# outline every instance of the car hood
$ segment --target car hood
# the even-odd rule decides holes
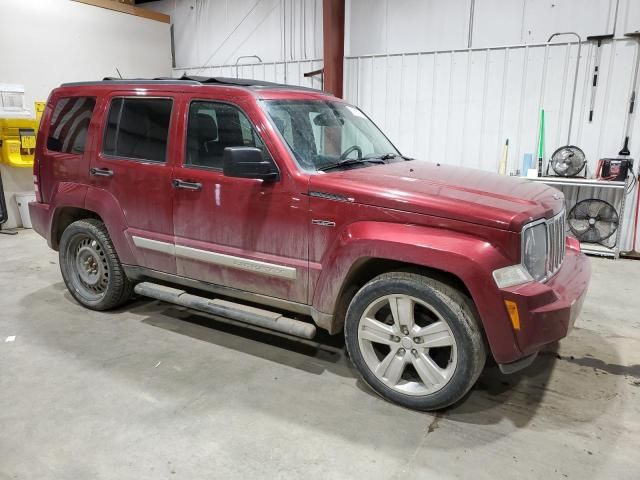
[[[518,232],[525,223],[540,218],[549,218],[562,210],[564,203],[563,195],[556,189],[524,178],[503,176],[479,170],[413,160],[315,175],[310,179],[310,192],[348,197],[357,203],[459,220]]]

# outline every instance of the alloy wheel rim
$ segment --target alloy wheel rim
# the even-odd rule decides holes
[[[378,380],[399,393],[416,396],[432,394],[442,389],[452,379],[457,363],[457,344],[451,328],[441,315],[432,306],[420,299],[405,294],[395,294],[378,298],[367,306],[360,320],[358,330],[358,341],[365,363]]]

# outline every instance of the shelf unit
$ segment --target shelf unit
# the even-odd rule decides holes
[[[620,254],[618,243],[620,233],[622,229],[625,204],[626,202],[626,190],[628,185],[627,181],[613,181],[597,179],[588,179],[580,177],[537,177],[528,179],[535,182],[539,182],[554,187],[588,187],[602,189],[612,189],[621,190],[620,208],[618,213],[619,219],[618,227],[615,236],[615,241],[613,247],[608,247],[600,244],[581,242],[581,248],[584,253],[594,255],[614,258],[618,258]]]

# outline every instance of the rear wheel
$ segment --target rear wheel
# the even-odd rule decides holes
[[[132,285],[126,277],[105,226],[101,221],[94,219],[83,219],[70,224],[62,234],[59,251],[60,266],[64,281],[69,291],[78,302],[88,308],[96,310],[107,310],[119,306],[130,298],[132,291]]]
[[[410,408],[425,410],[434,410],[446,407],[461,399],[475,383],[485,363],[486,353],[480,328],[469,299],[460,292],[443,283],[421,275],[402,272],[382,274],[364,286],[354,297],[348,309],[345,325],[346,344],[351,358],[365,381],[383,398]]]

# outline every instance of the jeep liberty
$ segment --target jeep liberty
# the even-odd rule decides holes
[[[179,79],[115,80],[65,84],[51,92],[38,134],[34,172],[37,200],[29,205],[33,226],[59,254],[62,276],[71,295],[88,309],[107,310],[122,305],[135,293],[292,335],[312,339],[318,327],[332,334],[344,333],[348,354],[365,382],[383,398],[414,409],[438,410],[461,400],[475,383],[489,354],[506,373],[529,366],[542,347],[566,336],[581,308],[590,277],[590,266],[577,241],[565,234],[564,197],[557,190],[529,180],[405,158],[360,109],[321,91],[251,80],[193,77]]]

